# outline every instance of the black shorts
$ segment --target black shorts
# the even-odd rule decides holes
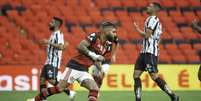
[[[48,64],[47,64],[43,66],[41,74],[41,77],[45,78],[47,80],[56,80],[57,82],[58,68],[56,67],[54,67]]]
[[[147,71],[151,73],[157,73],[158,71],[157,65],[158,61],[158,57],[152,54],[148,53],[141,53],[138,57],[136,61],[135,68],[135,70]]]

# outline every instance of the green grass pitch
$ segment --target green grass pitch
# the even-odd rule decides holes
[[[134,99],[133,92],[129,91],[102,91],[100,96],[99,101],[134,101]],[[38,93],[36,92],[0,92],[0,101],[26,101],[27,98],[30,98],[36,95]],[[142,101],[170,101],[169,97],[166,94],[161,91],[143,91]],[[175,92],[181,97],[181,100],[179,101],[201,101],[201,91],[179,91]],[[48,101],[69,101],[67,95],[66,97],[65,93],[60,93],[62,94],[59,94],[52,96],[48,98]],[[76,101],[87,101],[87,94],[89,94],[85,91],[77,91]]]

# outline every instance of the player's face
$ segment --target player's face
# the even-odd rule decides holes
[[[117,29],[113,27],[107,27],[109,28],[104,28],[105,31],[104,31],[107,38],[107,40],[112,41],[113,41],[114,38],[117,34]]]
[[[56,26],[56,22],[53,18],[49,24],[49,28],[52,32],[55,28]]]
[[[154,10],[154,6],[151,2],[147,8],[147,13],[149,14],[153,13],[155,9]]]

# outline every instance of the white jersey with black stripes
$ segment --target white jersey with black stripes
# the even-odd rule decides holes
[[[54,47],[49,44],[48,45],[46,51],[47,52],[47,56],[45,64],[48,64],[56,68],[60,68],[60,66],[62,55],[62,50],[60,50]],[[65,45],[64,44],[64,40],[63,33],[61,31],[57,30],[58,31],[53,32],[50,37],[49,40],[50,43],[61,44]]]
[[[159,52],[158,48],[160,37],[162,33],[162,26],[160,22],[158,17],[156,16],[149,16],[146,20],[144,24],[144,30],[146,33],[147,29],[149,29],[153,30],[153,32],[149,38],[144,38],[143,41],[143,47],[141,51],[141,53],[148,53],[152,54],[156,56],[158,56]]]

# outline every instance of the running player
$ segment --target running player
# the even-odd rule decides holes
[[[201,33],[201,22],[197,21],[198,20],[193,20],[191,26],[193,29],[194,30],[198,32],[200,35]],[[201,64],[198,71],[198,78],[201,82]],[[201,54],[201,51],[198,53]]]
[[[28,99],[27,101],[40,101],[40,100],[52,95],[55,94],[62,92],[63,90],[75,81],[78,81],[82,87],[84,87],[89,90],[89,92],[88,101],[97,101],[97,97],[99,89],[97,85],[92,76],[88,73],[88,69],[92,64],[96,64],[101,72],[103,71],[101,66],[102,61],[104,61],[104,59],[103,55],[107,53],[107,40],[113,39],[116,34],[116,26],[113,24],[109,22],[106,22],[108,23],[101,27],[100,32],[101,33],[93,33],[88,36],[87,36],[85,40],[81,41],[77,48],[78,52],[78,54],[70,59],[66,66],[66,68],[63,74],[61,79],[57,85],[53,87],[48,88],[42,91],[39,95],[32,99]]]
[[[40,92],[42,92],[42,90],[46,89],[46,82],[47,80],[50,84],[55,85],[58,83],[57,77],[58,73],[58,69],[60,68],[60,64],[62,56],[62,50],[65,48],[63,34],[60,30],[60,26],[61,27],[63,22],[62,19],[61,19],[57,17],[53,17],[52,21],[49,24],[49,28],[52,33],[48,41],[47,39],[42,40],[42,43],[46,45],[47,45],[47,56],[46,61],[41,73],[40,78]],[[71,99],[73,99],[74,93],[75,92],[71,92],[70,100]],[[68,94],[66,95],[70,95],[70,92],[67,88],[65,91]],[[47,99],[42,99],[45,100]]]
[[[148,71],[150,76],[151,76],[152,80],[156,82],[159,87],[166,93],[170,96],[171,100],[172,101],[179,101],[179,96],[176,96],[173,92],[167,85],[165,81],[159,77],[158,72],[157,65],[158,51],[158,47],[160,39],[160,37],[162,33],[162,27],[158,17],[156,16],[158,11],[162,8],[161,7],[160,4],[153,2],[152,4],[151,2],[147,8],[147,12],[149,15],[149,16],[146,20],[144,26],[144,31],[140,29],[138,25],[134,22],[134,26],[138,33],[140,33],[141,36],[144,37],[143,42],[143,47],[141,52],[137,60],[135,65],[133,77],[134,81],[134,87],[135,97],[136,101],[141,101],[141,94],[142,88],[140,76],[144,71]]]

